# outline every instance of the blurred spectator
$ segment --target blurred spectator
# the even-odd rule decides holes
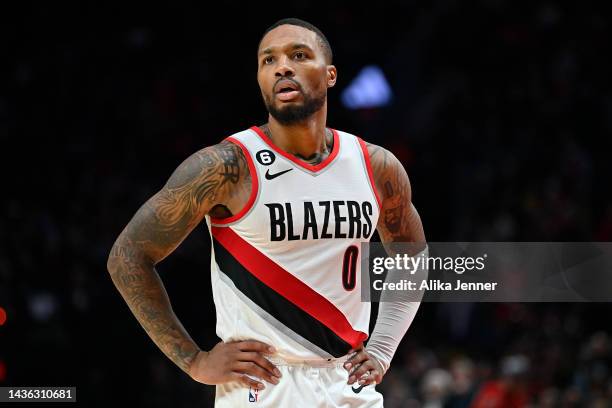
[[[527,388],[526,375],[529,369],[529,362],[526,356],[519,355],[513,355],[503,359],[501,365],[501,372],[500,379],[486,382],[476,396],[471,406],[473,408],[510,408],[523,407],[527,406],[529,399]]]
[[[452,378],[452,388],[449,396],[444,405],[445,408],[468,408],[473,398],[477,386],[476,382],[474,365],[471,360],[464,358],[456,358],[450,364],[450,371]]]

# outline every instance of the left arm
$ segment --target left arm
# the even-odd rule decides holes
[[[425,236],[420,217],[412,202],[412,195],[410,181],[404,168],[397,158],[390,152],[376,145],[367,144],[377,191],[382,202],[382,207],[377,226],[380,237],[383,244],[395,242],[420,242],[425,243]]]
[[[390,152],[376,145],[368,144],[368,149],[377,191],[382,202],[377,228],[382,242],[389,255],[393,256],[394,252],[391,243],[423,243],[422,247],[426,248],[424,232],[420,217],[412,202],[411,185],[406,172],[399,160]],[[408,329],[418,309],[420,302],[410,301],[391,301],[380,303],[377,322],[366,347],[356,350],[356,354],[347,361],[346,367],[349,371],[349,385],[358,380],[360,385],[379,383],[387,370],[399,343]],[[361,378],[368,373],[367,377]]]

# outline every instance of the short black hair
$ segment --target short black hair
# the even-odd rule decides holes
[[[319,43],[323,51],[328,64],[331,64],[333,59],[333,53],[329,42],[324,34],[317,27],[310,23],[300,19],[296,18],[286,18],[278,21],[266,29],[261,38],[259,44],[261,44],[261,42],[267,33],[276,28],[282,25],[290,25],[299,26],[307,29],[313,32],[317,35]]]

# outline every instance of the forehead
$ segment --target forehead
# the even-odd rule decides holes
[[[318,45],[317,34],[303,27],[291,25],[282,25],[275,28],[266,34],[261,41],[258,52],[262,52],[263,50],[275,48],[282,48],[297,43],[301,43],[307,45],[313,49],[317,49]]]

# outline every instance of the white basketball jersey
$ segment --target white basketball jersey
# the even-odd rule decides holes
[[[212,284],[217,320],[216,332],[223,341],[255,339],[275,346],[280,357],[290,360],[297,360],[340,357],[367,338],[370,314],[370,303],[361,301],[361,242],[368,242],[377,225],[380,203],[373,181],[369,158],[365,144],[362,140],[348,133],[332,130],[334,138],[333,148],[327,159],[317,165],[311,165],[281,150],[256,126],[227,138],[241,148],[246,158],[252,180],[251,195],[244,209],[230,218],[218,219],[207,217],[212,243]]]

